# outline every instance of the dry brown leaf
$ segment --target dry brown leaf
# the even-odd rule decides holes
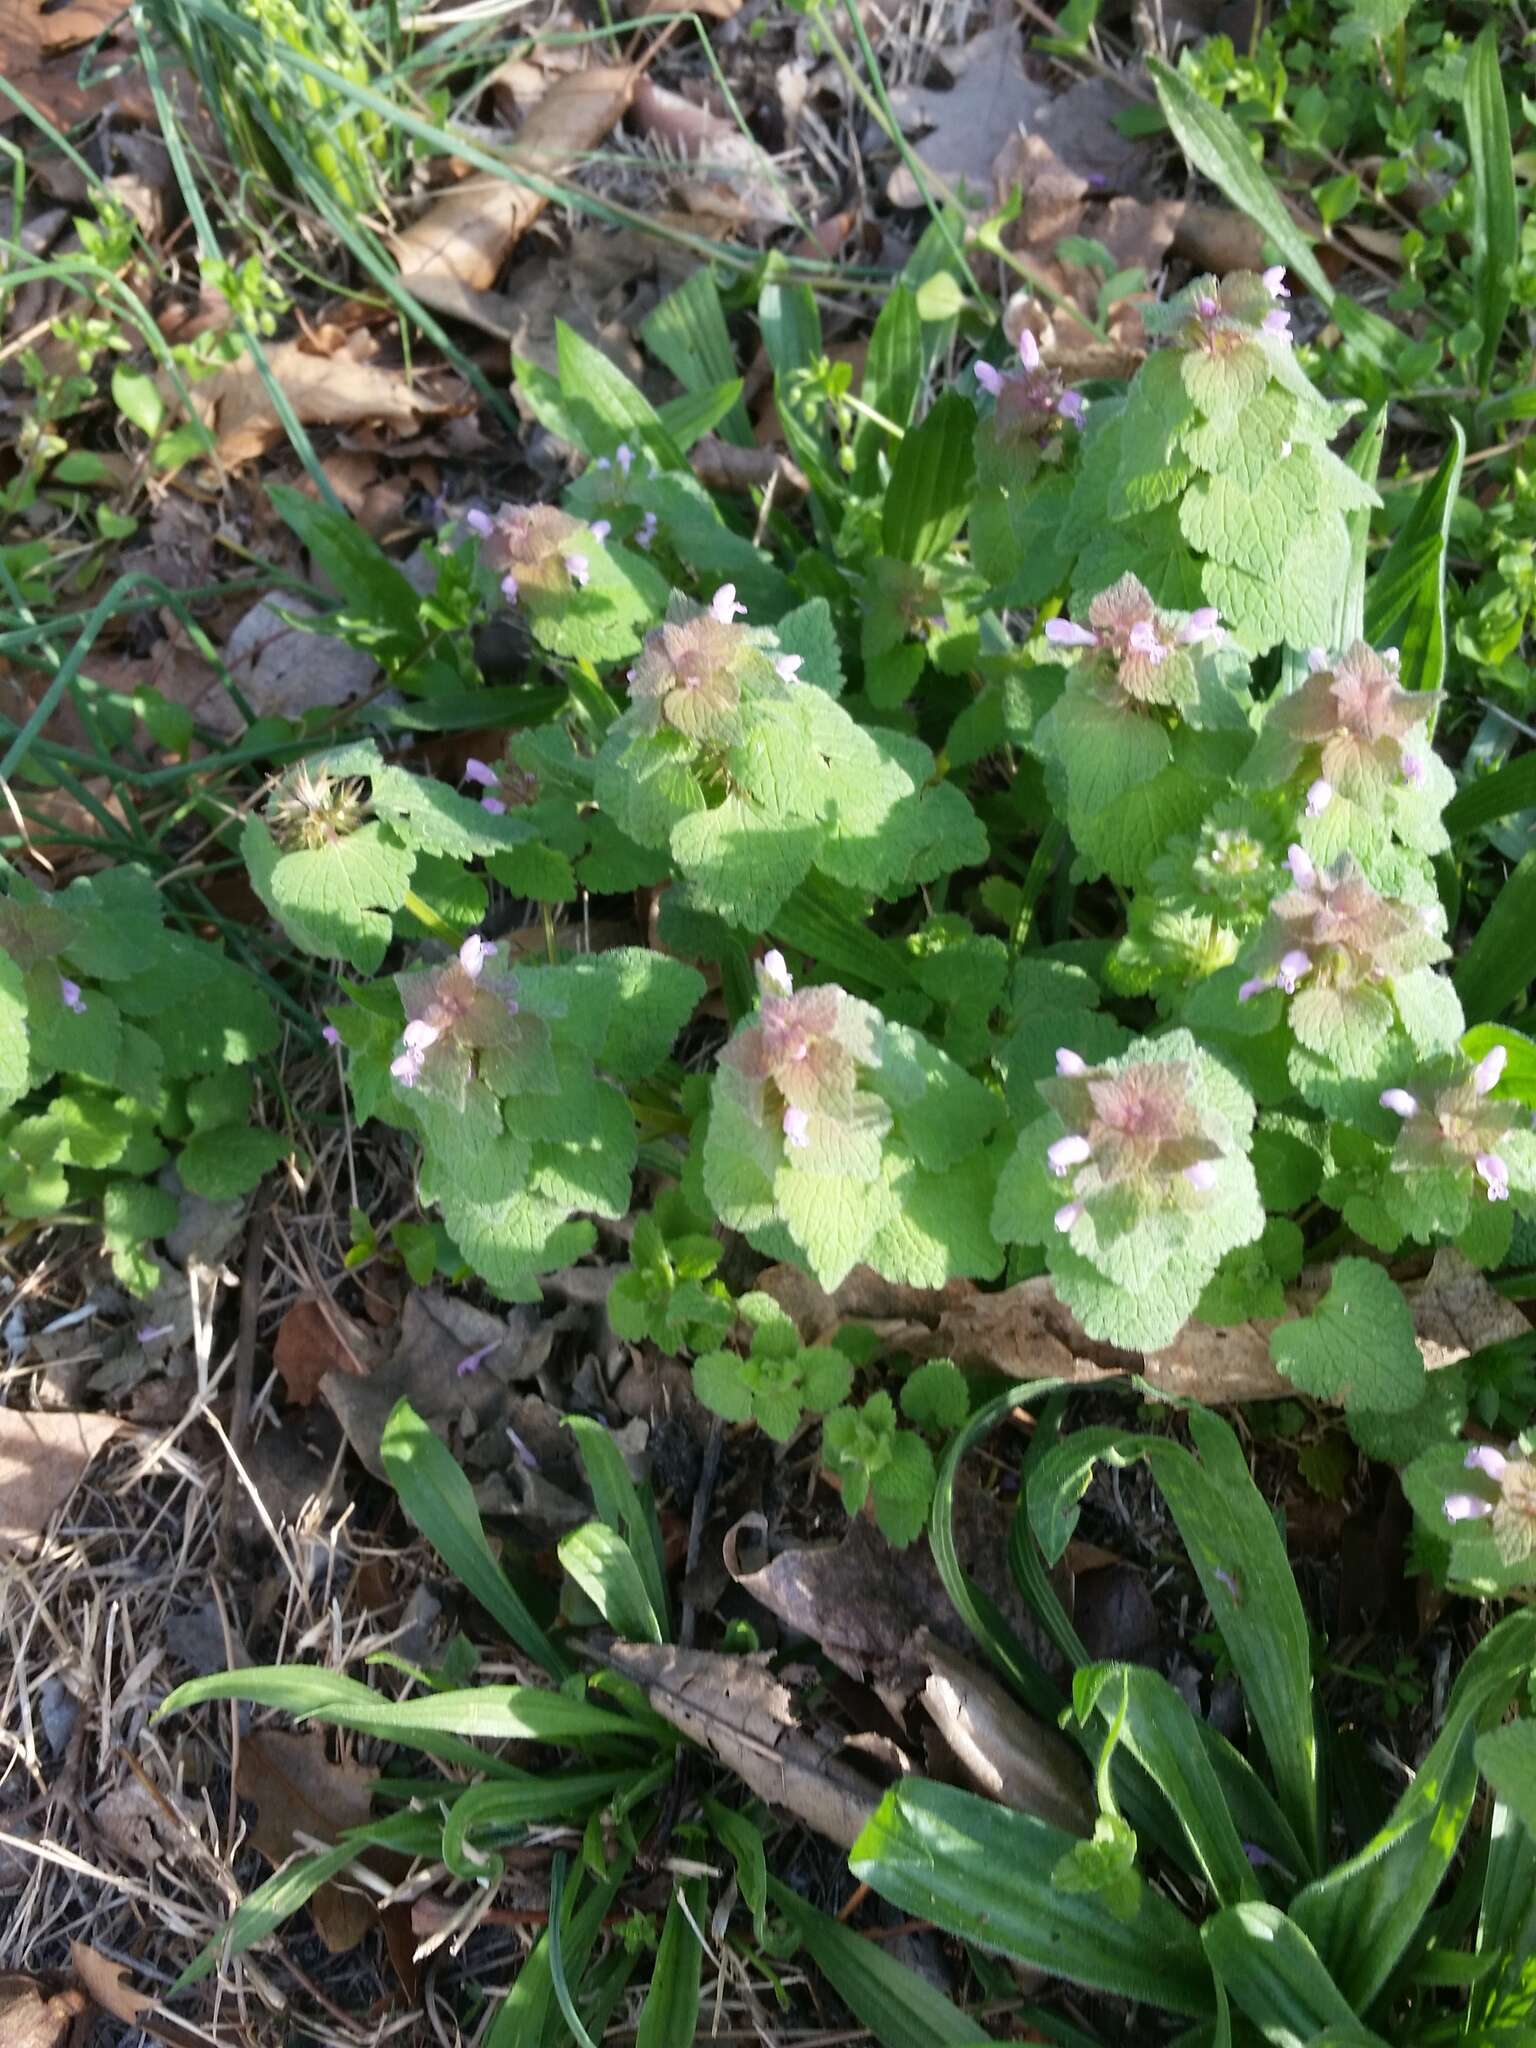
[[[740,447],[709,433],[696,442],[689,456],[695,477],[709,489],[747,494],[777,479],[776,494],[788,492],[799,498],[808,494],[810,484],[798,466],[778,448],[764,446]]]
[[[407,434],[416,430],[424,416],[445,411],[448,406],[408,380],[401,371],[358,361],[344,353],[329,357],[312,354],[293,340],[271,345],[265,352],[267,365],[302,424],[347,427],[376,423]],[[262,376],[248,357],[191,386],[192,404],[199,420],[213,432],[220,461],[234,468],[261,455],[283,438],[283,431]]]
[[[206,2048],[210,2037],[155,2009],[155,1999],[132,1986],[125,1966],[79,1941],[70,1943],[71,1968],[80,1985],[95,2005],[128,2028],[141,2030],[168,2044],[168,2048]]]
[[[867,1268],[856,1268],[830,1297],[807,1276],[783,1266],[771,1268],[756,1283],[778,1299],[808,1337],[829,1335],[845,1320],[875,1322],[890,1347],[918,1358],[947,1357],[962,1366],[989,1366],[1024,1380],[1058,1376],[1083,1385],[1136,1372],[1164,1393],[1213,1405],[1284,1397],[1295,1390],[1270,1361],[1268,1319],[1223,1328],[1190,1321],[1170,1347],[1151,1353],[1134,1352],[1088,1337],[1043,1276],[990,1295],[961,1280],[933,1293],[888,1284]],[[1427,1276],[1404,1286],[1427,1370],[1441,1369],[1494,1342],[1522,1335],[1528,1327],[1522,1314],[1454,1250],[1437,1251]],[[1329,1284],[1329,1270],[1312,1269],[1287,1296],[1297,1314],[1306,1313]]]
[[[598,66],[557,79],[523,122],[510,157],[507,177],[495,180],[476,173],[430,207],[422,217],[392,240],[402,277],[414,295],[434,306],[445,293],[444,310],[451,312],[464,291],[489,291],[517,240],[545,208],[547,198],[516,178],[520,167],[550,183],[568,172],[576,160],[602,140],[628,107],[638,73],[633,66]]]
[[[363,1376],[371,1369],[377,1355],[374,1341],[334,1302],[323,1303],[313,1296],[298,1300],[284,1316],[274,1343],[273,1359],[291,1400],[298,1406],[309,1407],[317,1396],[321,1379],[330,1371]]]
[[[88,2000],[83,1992],[73,1987],[57,1988],[31,1974],[16,1972],[0,1972],[0,2036],[9,2048],[61,2048],[77,2018],[87,2009]]]
[[[1032,128],[1051,103],[1051,91],[1027,77],[1023,63],[1023,44],[1017,21],[1011,20],[986,29],[959,50],[946,54],[955,82],[948,91],[911,86],[892,91],[891,99],[905,129],[931,122],[930,132],[914,145],[914,153],[930,176],[957,193],[962,184],[981,194],[990,193],[994,161],[1022,124]],[[887,195],[897,207],[913,208],[923,204],[923,194],[904,162],[889,176]]]
[[[238,1793],[257,1807],[251,1839],[275,1868],[302,1846],[294,1839],[301,1834],[331,1843],[346,1829],[366,1824],[371,1815],[371,1789],[379,1775],[352,1760],[339,1764],[328,1758],[324,1733],[315,1730],[298,1733],[266,1731],[247,1738],[241,1745],[236,1782]],[[317,1891],[309,1902],[317,1934],[331,1954],[354,1948],[374,1926],[376,1915],[370,1898],[330,1882]]]
[[[1080,1752],[1058,1732],[1027,1713],[1000,1683],[945,1645],[931,1631],[923,1630],[916,1646],[931,1668],[921,1696],[923,1706],[976,1789],[1006,1806],[1035,1816],[1069,1832],[1087,1836],[1092,1832],[1095,1808]]]
[[[237,622],[223,650],[231,676],[254,713],[297,718],[318,707],[337,707],[367,693],[382,673],[370,655],[330,635],[317,635],[289,622],[291,618],[313,617],[318,609],[305,600],[285,593],[278,604],[262,598]],[[211,731],[231,738],[244,731],[246,720],[232,697],[215,681],[197,701],[194,716]]]
[[[614,1642],[605,1653],[609,1662],[644,1686],[652,1709],[741,1778],[752,1791],[845,1848],[851,1846],[878,1802],[881,1788],[837,1755],[838,1738],[821,1736],[799,1723],[789,1689],[767,1669],[765,1660],[634,1643]]]
[[[638,130],[662,143],[668,155],[699,163],[699,172],[693,180],[681,182],[680,191],[691,211],[734,220],[739,226],[758,221],[783,226],[795,218],[785,202],[783,183],[766,152],[730,118],[642,77],[634,87],[632,114]]]
[[[5,1409],[0,1409],[0,1546],[29,1547],[42,1535],[53,1513],[67,1501],[96,1453],[123,1425],[120,1418],[96,1413]]]

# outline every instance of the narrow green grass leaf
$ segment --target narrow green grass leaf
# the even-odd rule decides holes
[[[1344,649],[1364,636],[1366,570],[1372,508],[1358,505],[1343,514],[1350,544],[1350,568],[1340,593],[1340,607],[1332,644]],[[1346,459],[1348,467],[1365,485],[1376,486],[1387,422],[1387,407],[1381,404],[1364,422]]]
[[[1252,2019],[1261,2035],[1276,2048],[1310,2048],[1323,2029],[1341,2027],[1350,2030],[1350,2037],[1385,2048],[1385,2044],[1359,2027],[1353,2011],[1307,1939],[1277,1907],[1255,1902],[1230,1907],[1214,1916],[1201,1930],[1205,1951],[1232,2002]]]
[[[563,322],[556,320],[556,344],[561,398],[566,414],[582,428],[582,445],[589,455],[610,454],[621,442],[638,443],[664,469],[684,466],[683,452],[650,402],[639,389],[604,353]]]
[[[635,1558],[624,1539],[604,1522],[589,1522],[561,1537],[557,1550],[561,1565],[597,1608],[610,1627],[627,1640],[660,1644],[664,1640],[661,1624],[647,1595]]]
[[[1536,806],[1536,750],[1502,766],[1491,774],[1465,784],[1444,811],[1443,822],[1453,840],[1459,840],[1482,827]]]
[[[707,1911],[704,1880],[693,1877],[675,1886],[668,1908],[651,1983],[638,2023],[635,2048],[679,2048],[697,2039],[703,1952],[698,1931]]]
[[[898,447],[884,509],[882,543],[887,554],[909,563],[923,563],[942,553],[962,527],[970,509],[975,480],[975,412],[969,401],[956,391],[944,392],[918,426],[909,430]]]
[[[610,1433],[599,1423],[587,1417],[569,1416],[565,1423],[576,1439],[578,1450],[600,1519],[628,1544],[649,1606],[662,1633],[648,1639],[664,1641],[668,1622],[668,1601],[663,1542],[652,1499],[637,1488]]]
[[[882,2048],[955,2048],[955,2044],[986,2042],[993,2037],[922,1976],[886,1953],[881,1944],[858,1935],[774,1879],[768,1882],[773,1902],[797,1934],[803,1947],[861,2026],[868,2029]]]
[[[658,408],[658,416],[666,431],[681,449],[686,450],[725,421],[739,407],[743,384],[742,378],[733,377],[718,385],[690,392],[665,402]]]
[[[1536,979],[1536,853],[1528,853],[1507,878],[1490,911],[1454,971],[1452,978],[1469,1025],[1492,1020],[1529,990]]]
[[[746,1813],[726,1806],[706,1795],[703,1803],[705,1815],[717,1837],[730,1853],[736,1868],[738,1886],[742,1899],[752,1916],[755,1936],[760,1943],[766,1938],[765,1919],[768,1883],[765,1846],[761,1830]]]
[[[405,1401],[393,1410],[381,1438],[381,1458],[406,1513],[457,1579],[506,1630],[511,1639],[553,1677],[570,1675],[572,1664],[538,1624],[491,1551],[469,1483],[451,1455]]]
[[[1420,496],[1367,586],[1364,611],[1365,637],[1376,647],[1392,645],[1399,647],[1401,682],[1408,689],[1437,690],[1444,680],[1446,656],[1445,581],[1450,528],[1465,457],[1466,437],[1458,421],[1450,421],[1452,442],[1432,483]]]
[[[1499,24],[1490,20],[1475,41],[1467,67],[1464,102],[1473,200],[1471,230],[1474,302],[1482,337],[1478,361],[1478,379],[1485,392],[1492,376],[1513,296],[1519,251],[1520,221],[1506,97],[1498,46]]]

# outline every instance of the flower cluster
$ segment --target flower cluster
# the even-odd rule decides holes
[[[636,452],[626,443],[620,442],[612,457],[604,455],[596,458],[591,465],[591,471],[605,480],[609,503],[619,503],[624,499],[632,472],[642,476],[655,468],[653,464],[636,473]],[[647,510],[630,537],[634,545],[648,552],[653,542],[659,524],[655,511]]]
[[[1079,667],[1078,676],[1119,709],[1182,706],[1194,700],[1197,682],[1186,650],[1220,638],[1219,617],[1215,607],[1202,607],[1182,619],[1159,608],[1136,576],[1128,574],[1090,601],[1086,625],[1059,618],[1048,621],[1044,636],[1055,647],[1093,651]]]
[[[737,601],[734,585],[724,584],[715,593],[708,608],[683,607],[647,635],[640,656],[627,673],[631,703],[643,709],[643,727],[653,733],[666,727],[696,742],[722,746],[738,745],[742,736],[740,717],[744,671],[762,659],[745,629],[735,622],[746,608]],[[781,678],[792,679],[799,665],[798,657],[781,657],[776,665]]]
[[[1488,1100],[1503,1072],[1508,1054],[1498,1045],[1460,1077],[1425,1097],[1396,1086],[1383,1091],[1380,1104],[1402,1120],[1393,1155],[1393,1171],[1402,1174],[1472,1170],[1492,1202],[1507,1201],[1510,1189],[1510,1167],[1499,1146],[1520,1120],[1514,1104]]]
[[[512,763],[504,762],[495,766],[472,756],[465,763],[462,779],[484,792],[479,799],[481,808],[490,815],[501,816],[511,807],[525,807],[535,802],[539,794],[539,781],[537,775]]]
[[[1035,441],[1062,420],[1079,429],[1085,424],[1086,404],[1080,393],[1065,387],[1060,373],[1044,366],[1036,337],[1026,327],[1017,342],[1021,370],[1004,372],[981,360],[973,364],[977,384],[997,402],[993,430],[1002,442]]]
[[[515,1093],[528,1052],[548,1048],[548,1030],[542,1019],[527,1013],[519,1004],[515,976],[486,972],[498,949],[474,934],[463,941],[455,957],[440,967],[400,973],[395,978],[407,1016],[399,1052],[390,1065],[390,1074],[403,1089],[417,1090],[456,1110],[463,1111],[473,1079],[485,1080],[497,1094]]]
[[[1506,1564],[1519,1564],[1536,1555],[1536,1464],[1513,1452],[1507,1454],[1490,1445],[1479,1445],[1466,1452],[1465,1468],[1486,1483],[1478,1490],[1453,1492],[1444,1499],[1444,1514],[1448,1522],[1487,1521],[1500,1555]]]
[[[1298,690],[1271,701],[1262,740],[1250,763],[1249,776],[1264,783],[1305,783],[1305,815],[1317,819],[1338,796],[1379,814],[1395,785],[1423,791],[1429,779],[1432,759],[1425,727],[1441,700],[1440,693],[1410,692],[1400,685],[1396,649],[1378,652],[1357,641],[1334,663],[1321,648],[1309,654],[1310,672]]]
[[[1444,917],[1435,904],[1421,906],[1383,896],[1367,881],[1357,862],[1346,852],[1327,870],[1318,869],[1301,845],[1292,844],[1286,860],[1295,886],[1276,899],[1248,957],[1257,970],[1238,989],[1241,1003],[1273,989],[1292,997],[1291,1025],[1303,1043],[1313,1043],[1312,1011],[1335,1016],[1340,1006],[1376,994],[1397,977],[1448,957],[1449,949],[1440,937]]]
[[[758,1124],[779,1129],[787,1153],[824,1153],[838,1132],[858,1131],[877,1136],[890,1126],[890,1113],[878,1098],[859,1088],[860,1069],[878,1066],[877,1013],[833,985],[822,984],[796,992],[781,952],[768,951],[756,968],[759,1002],[758,1019],[735,1036],[721,1055],[722,1062],[748,1083],[748,1107]]]
[[[487,559],[499,577],[501,591],[510,604],[526,597],[559,598],[588,585],[591,562],[584,546],[589,539],[602,542],[611,530],[608,522],[601,520],[586,526],[553,506],[526,507],[507,504],[493,516],[477,509],[467,514],[466,523],[483,542]]]
[[[1290,316],[1281,302],[1290,298],[1283,266],[1275,265],[1258,274],[1241,270],[1221,280],[1211,275],[1199,277],[1164,308],[1157,322],[1182,349],[1219,358],[1252,343],[1259,334],[1279,342],[1290,342]]]
[[[1057,1078],[1038,1084],[1039,1091],[1067,1127],[1067,1134],[1048,1144],[1046,1157],[1051,1175],[1071,1187],[1071,1198],[1056,1211],[1053,1224],[1059,1232],[1070,1232],[1092,1204],[1119,1191],[1129,1193],[1138,1207],[1191,1208],[1209,1199],[1216,1186],[1221,1147],[1212,1139],[1191,1099],[1192,1069],[1181,1061],[1137,1064],[1116,1072],[1108,1068],[1090,1069],[1076,1053],[1063,1047],[1056,1054]]]

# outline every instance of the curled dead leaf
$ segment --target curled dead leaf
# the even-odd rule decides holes
[[[930,1630],[922,1630],[915,1645],[930,1667],[920,1702],[975,1788],[1012,1809],[1033,1815],[1067,1831],[1087,1836],[1092,1832],[1095,1809],[1081,1755],[1065,1737],[1027,1713],[997,1680],[952,1650]]]
[[[416,297],[451,313],[464,291],[485,292],[493,285],[514,244],[549,203],[546,196],[524,180],[527,173],[548,184],[566,175],[581,155],[595,147],[627,110],[638,73],[634,66],[596,66],[558,78],[522,122],[502,179],[476,173],[436,202],[392,242],[403,279]]]
[[[86,2010],[88,2000],[78,1988],[58,1986],[25,1972],[4,1972],[0,1974],[0,2034],[9,2048],[61,2048],[79,2016]]]
[[[334,1302],[306,1296],[295,1303],[285,1315],[273,1346],[273,1359],[291,1400],[299,1406],[311,1406],[327,1371],[365,1376],[375,1361],[376,1348],[373,1339]]]
[[[101,2010],[130,2030],[139,2029],[174,2048],[207,2048],[210,2036],[156,2009],[156,2000],[132,1986],[125,1966],[80,1942],[71,1942],[70,1956],[73,1973],[90,2000]]]
[[[402,434],[416,431],[424,416],[449,411],[448,401],[433,397],[419,381],[410,382],[402,371],[357,360],[344,352],[333,356],[314,355],[292,340],[265,349],[266,364],[301,424],[343,427],[381,425]],[[284,432],[266,384],[254,362],[248,356],[191,386],[192,409],[214,436],[219,461],[232,468],[254,459],[282,440]]]
[[[752,1791],[845,1848],[851,1846],[877,1804],[882,1788],[839,1755],[840,1739],[808,1728],[799,1721],[789,1689],[766,1668],[766,1660],[616,1641],[604,1653],[608,1662],[643,1686],[653,1710],[741,1778]]]
[[[848,1319],[875,1323],[888,1347],[918,1358],[946,1357],[963,1367],[989,1366],[1024,1380],[1058,1377],[1083,1385],[1135,1373],[1166,1394],[1216,1404],[1282,1398],[1294,1390],[1270,1359],[1269,1335],[1276,1323],[1266,1319],[1223,1328],[1191,1320],[1170,1347],[1149,1354],[1129,1351],[1087,1336],[1044,1275],[991,1294],[961,1280],[933,1293],[890,1285],[868,1269],[855,1269],[830,1297],[797,1270],[774,1266],[756,1284],[779,1300],[808,1339],[823,1340]],[[1525,1318],[1455,1251],[1437,1251],[1427,1276],[1404,1285],[1427,1370],[1456,1364],[1479,1348],[1526,1332]],[[1327,1286],[1327,1269],[1318,1269],[1287,1295],[1296,1313],[1305,1313]]]

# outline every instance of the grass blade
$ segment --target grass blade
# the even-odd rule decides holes
[[[793,1927],[806,1951],[863,2028],[867,2028],[884,2048],[951,2048],[951,2044],[986,2042],[993,2037],[924,1978],[886,1953],[882,1946],[855,1933],[774,1879],[769,1888],[775,1905]]]
[[[1536,853],[1527,853],[1507,879],[1488,915],[1452,975],[1468,1024],[1490,1021],[1529,990],[1536,977]]]
[[[1508,113],[1498,50],[1498,27],[1490,20],[1474,43],[1466,74],[1465,107],[1473,202],[1471,229],[1474,297],[1482,339],[1478,362],[1479,383],[1487,392],[1513,296],[1519,248],[1520,225]]]
[[[1453,841],[1462,839],[1482,827],[1536,806],[1536,750],[1464,786],[1442,814],[1444,824]]]
[[[1402,686],[1419,690],[1437,690],[1443,682],[1446,660],[1445,579],[1451,520],[1461,479],[1466,447],[1465,435],[1459,423],[1451,421],[1452,442],[1431,485],[1420,496],[1369,583],[1364,608],[1365,636],[1374,646],[1395,645],[1400,649]]]
[[[695,1877],[676,1886],[671,1897],[656,1958],[654,1974],[638,2023],[635,2048],[677,2048],[696,2039],[703,1953],[698,1931],[707,1910],[704,1881]]]
[[[1215,1915],[1201,1930],[1206,1952],[1232,2002],[1253,2019],[1264,2039],[1282,2048],[1308,2048],[1325,2028],[1343,2028],[1363,2044],[1376,2039],[1359,2027],[1353,2011],[1306,1937],[1278,1908],[1255,1902],[1231,1907]]]
[[[578,1450],[600,1519],[609,1529],[627,1543],[655,1620],[662,1632],[648,1639],[663,1641],[669,1620],[663,1541],[649,1490],[643,1496],[633,1481],[610,1432],[588,1417],[570,1416],[565,1423],[576,1439]]]

